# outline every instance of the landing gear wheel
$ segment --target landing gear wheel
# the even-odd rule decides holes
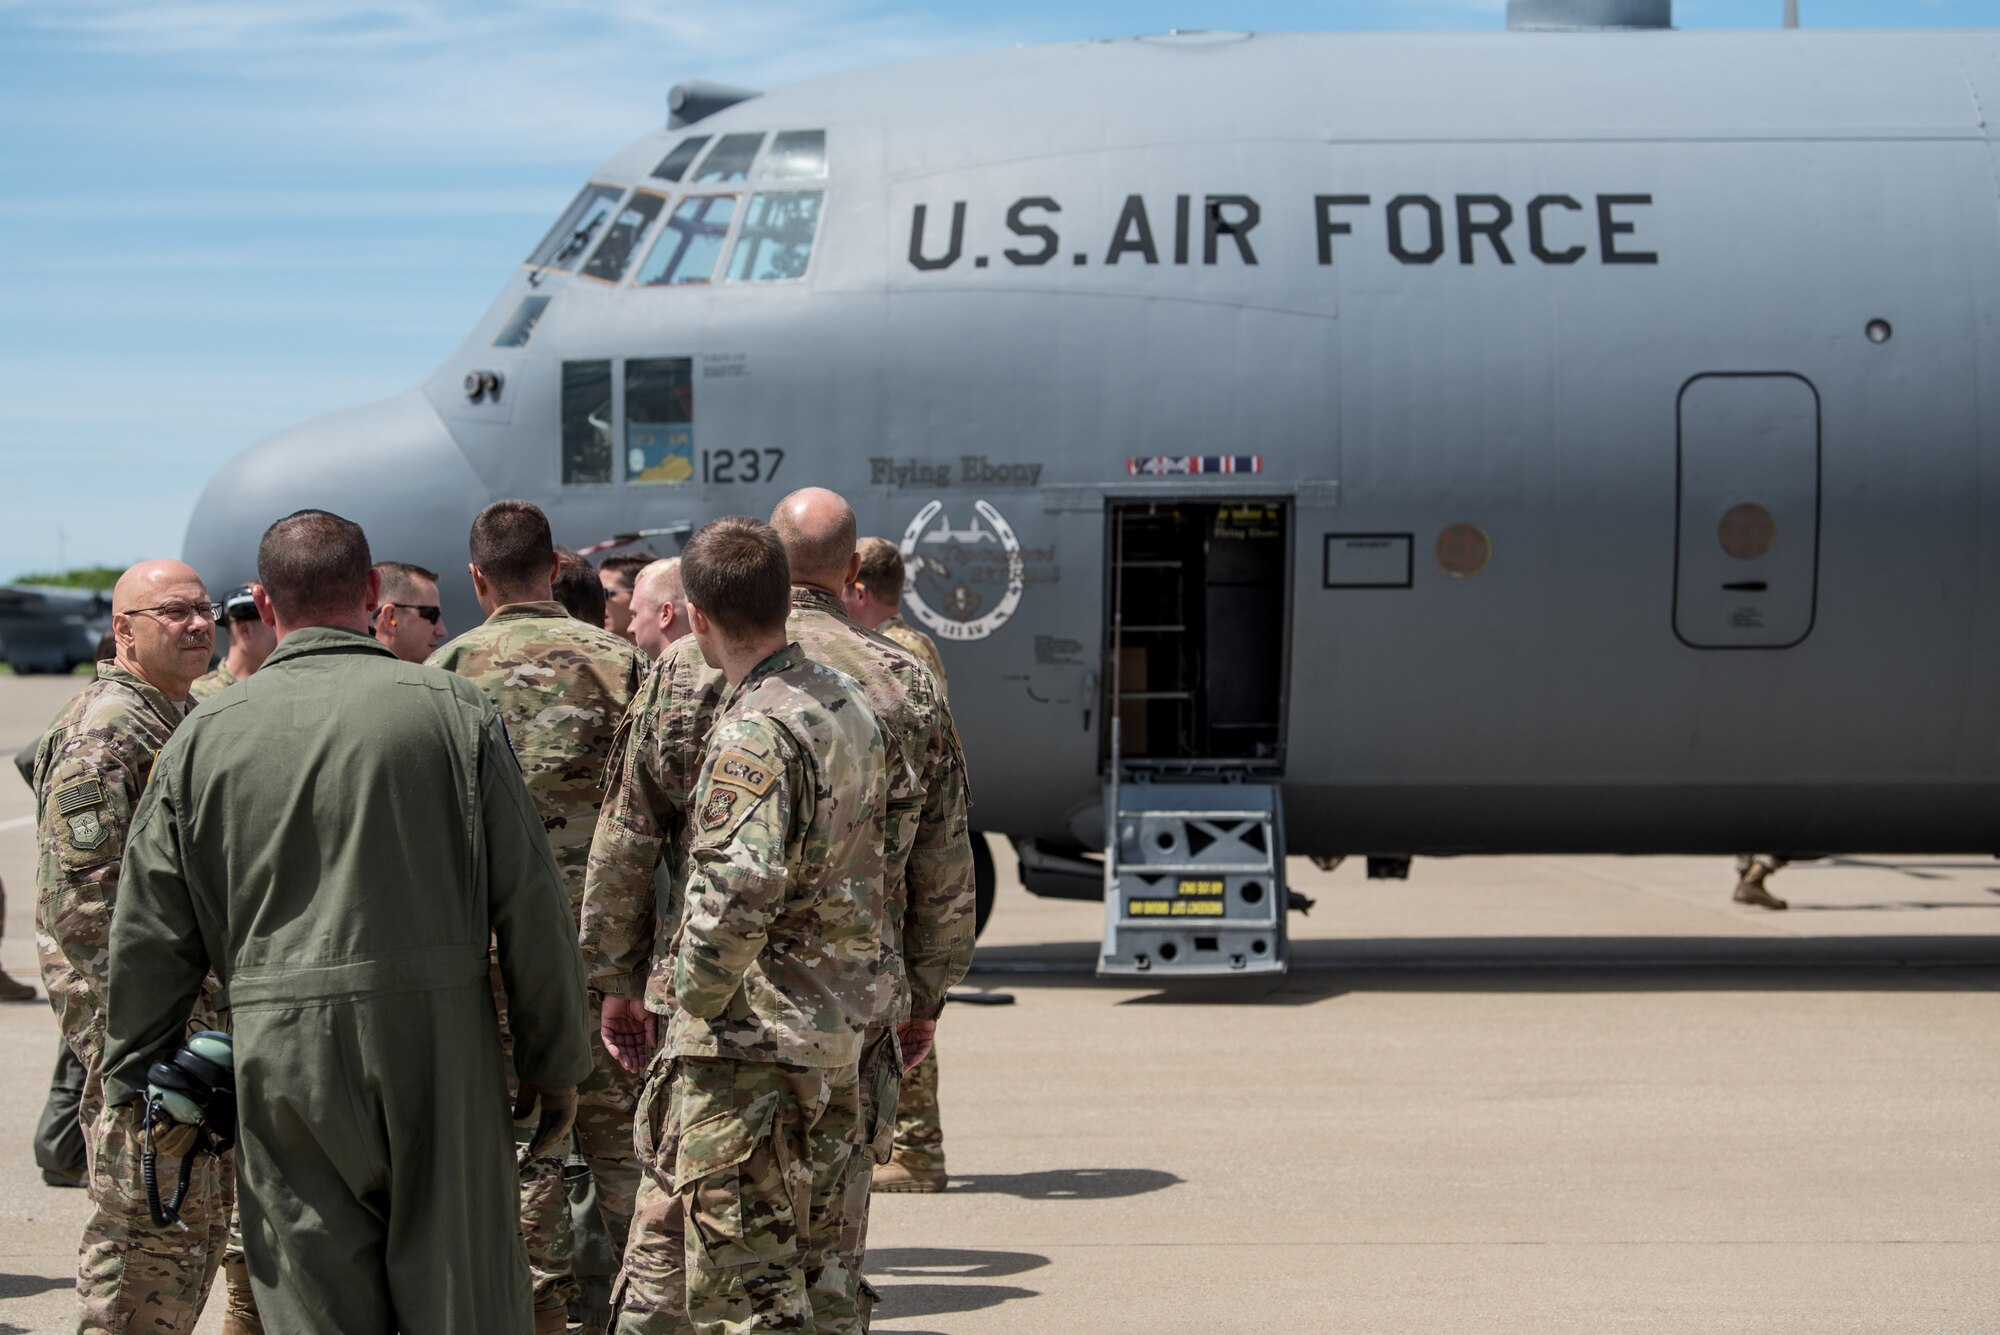
[[[975,830],[971,835],[971,842],[975,879],[975,938],[982,933],[991,915],[996,895],[996,871],[993,857],[984,834]]]

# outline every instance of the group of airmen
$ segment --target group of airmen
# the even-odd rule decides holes
[[[436,572],[373,558],[359,526],[320,510],[276,521],[258,546],[255,580],[214,603],[194,570],[166,559],[129,568],[113,591],[115,651],[37,745],[38,941],[44,984],[77,1063],[91,1205],[79,1263],[80,1332],[191,1332],[222,1268],[228,1332],[865,1331],[876,1295],[862,1274],[871,1191],[944,1189],[934,1036],[947,993],[971,962],[974,887],[965,765],[934,646],[897,617],[904,568],[893,544],[858,537],[851,507],[815,487],[788,496],[769,519],[714,519],[674,559],[589,561],[555,546],[544,513],[524,500],[494,502],[471,525],[468,572],[486,621],[448,642]],[[233,1151],[149,1116],[148,1071],[194,1030],[233,1033],[237,1122]],[[586,1300],[579,1257],[593,1231],[614,1256],[608,1308]],[[156,1225],[146,1187],[178,1174],[189,1167],[180,1224]],[[229,627],[228,655],[210,671],[216,622]]]

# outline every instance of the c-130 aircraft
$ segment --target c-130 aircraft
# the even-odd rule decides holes
[[[905,612],[940,641],[973,774],[976,824],[1013,837],[1031,891],[1106,898],[1104,973],[1262,974],[1286,967],[1284,854],[1363,855],[1392,875],[1414,854],[1783,850],[1981,852],[1999,850],[2000,472],[2000,164],[1987,109],[2000,107],[2000,34],[1670,31],[1670,0],[1513,0],[1507,33],[1414,36],[1189,32],[938,59],[754,93],[694,82],[673,89],[671,122],[605,161],[451,359],[414,390],[264,440],[212,481],[192,518],[186,554],[213,585],[230,582],[272,518],[314,504],[363,522],[379,554],[457,570],[472,514],[498,496],[535,499],[569,544],[769,509],[795,486],[833,486],[911,559]],[[477,617],[458,586],[451,620]]]

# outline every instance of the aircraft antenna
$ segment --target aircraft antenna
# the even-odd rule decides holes
[[[1800,28],[1798,0],[1785,0],[1783,15],[1783,27],[1787,29],[1795,29]]]

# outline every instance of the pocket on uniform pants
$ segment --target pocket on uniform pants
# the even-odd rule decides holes
[[[784,1100],[780,1091],[770,1089],[740,1102],[725,1098],[726,1107],[711,1112],[717,1100],[684,1089],[689,1083],[685,1065],[679,1081],[688,1097],[676,1097],[676,1105],[705,1104],[686,1108],[675,1151],[674,1189],[682,1198],[691,1262],[715,1269],[783,1259],[798,1252],[796,1175],[787,1171],[789,1154],[780,1134],[779,1117]]]
[[[887,1163],[892,1156],[902,1078],[901,1048],[892,1028],[886,1031],[866,1055],[868,1068],[862,1073],[870,1103],[868,1124],[863,1128],[866,1150],[875,1163]]]
[[[671,1089],[676,1063],[663,1043],[646,1073],[634,1116],[633,1146],[637,1162],[665,1188],[671,1190],[674,1176],[677,1138],[668,1124],[671,1110]]]
[[[152,1223],[144,1185],[142,1162],[143,1144],[140,1113],[130,1104],[104,1108],[90,1133],[95,1150],[90,1157],[90,1195],[92,1202],[111,1215],[126,1220],[144,1220],[149,1227]],[[163,1200],[172,1192],[182,1161],[161,1154],[156,1161],[157,1175]]]

